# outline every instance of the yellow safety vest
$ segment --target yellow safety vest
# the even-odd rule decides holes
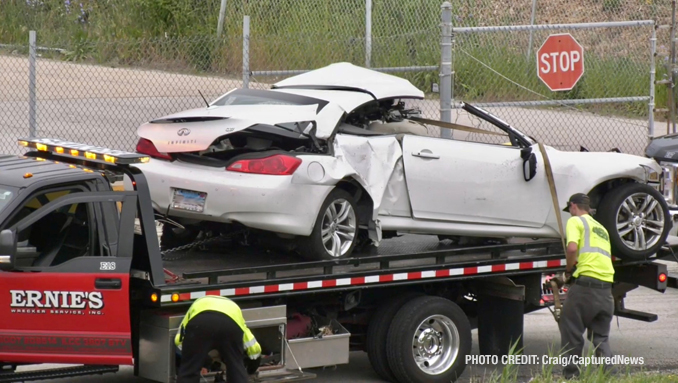
[[[572,277],[586,276],[609,282],[614,282],[614,269],[611,257],[611,248],[608,231],[598,222],[589,215],[586,214],[578,217],[574,216],[569,219],[567,223],[567,243],[575,241],[578,245],[578,257],[575,271]]]
[[[192,304],[183,319],[178,332],[175,337],[175,345],[181,350],[183,341],[183,337],[185,329],[189,321],[201,312],[208,311],[215,311],[227,315],[235,321],[244,332],[243,339],[243,345],[249,358],[254,360],[260,356],[262,348],[246,324],[240,308],[236,303],[226,297],[212,296],[206,296],[198,299]]]

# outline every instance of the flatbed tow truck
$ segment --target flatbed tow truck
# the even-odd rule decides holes
[[[567,295],[549,289],[548,278],[564,270],[566,262],[560,240],[525,240],[496,245],[462,247],[448,245],[434,237],[408,235],[383,241],[381,246],[337,261],[300,262],[294,255],[259,250],[217,238],[207,252],[198,248],[161,252],[157,234],[157,217],[152,208],[148,185],[140,169],[129,165],[146,161],[143,155],[51,139],[23,139],[18,142],[30,150],[22,156],[0,156],[0,313],[0,382],[16,382],[116,372],[120,365],[133,365],[135,375],[159,382],[175,381],[176,361],[173,338],[186,310],[195,299],[208,295],[228,296],[241,306],[248,324],[263,347],[262,367],[250,379],[259,382],[280,382],[313,379],[310,368],[349,363],[349,351],[365,350],[375,371],[388,382],[453,382],[465,369],[465,356],[471,352],[472,329],[477,327],[481,354],[505,355],[513,341],[521,344],[524,314],[544,308]],[[664,245],[659,253],[643,261],[615,260],[615,315],[651,322],[658,316],[624,308],[624,295],[639,285],[661,292],[678,285],[661,259],[678,261],[674,253],[677,243]],[[19,366],[44,363],[76,366],[17,372]],[[134,190],[114,191],[111,183],[123,176],[130,177]]]

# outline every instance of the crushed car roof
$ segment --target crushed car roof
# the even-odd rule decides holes
[[[294,88],[336,90],[344,89],[349,90],[358,90],[369,93],[376,99],[401,98],[410,98],[423,99],[425,94],[406,79],[358,66],[345,62],[340,62],[285,79],[272,85],[274,89]]]

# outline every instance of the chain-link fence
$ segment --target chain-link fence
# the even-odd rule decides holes
[[[454,57],[454,98],[486,108],[525,133],[552,146],[566,150],[578,150],[582,146],[593,151],[605,151],[616,147],[626,153],[642,154],[647,143],[648,128],[653,126],[651,109],[654,101],[652,95],[654,48],[654,20],[627,22],[523,26],[455,28]],[[583,75],[572,89],[567,91],[553,91],[537,76],[538,68],[543,73],[583,71]],[[549,35],[558,35],[557,39],[566,39],[570,36],[583,47],[583,52],[567,50],[564,55],[539,48]],[[472,134],[463,139],[483,142],[494,141],[495,137]],[[532,49],[528,46],[531,40],[539,44]]]
[[[297,0],[120,0],[116,1],[72,0],[0,0],[0,130],[0,151],[17,152],[14,138],[28,134],[31,125],[38,134],[133,150],[136,143],[135,129],[146,121],[170,113],[204,105],[200,91],[209,101],[233,88],[243,86],[262,88],[294,73],[341,61],[377,68],[399,68],[394,74],[407,78],[428,94],[426,100],[417,103],[426,118],[440,118],[440,103],[437,90],[442,84],[440,76],[441,2],[425,0],[345,0],[327,1]],[[574,34],[585,49],[586,73],[572,92],[552,93],[537,79],[535,53],[549,32],[533,31],[455,34],[453,100],[484,104],[510,101],[561,100],[641,96],[650,96],[650,27],[638,27]],[[622,103],[573,104],[566,107],[493,107],[488,109],[548,144],[576,150],[580,144],[599,151],[618,145],[624,151],[637,153],[646,135],[649,116],[647,101]],[[454,29],[488,26],[651,20],[669,27],[673,14],[670,0],[456,0],[450,5]],[[671,68],[669,28],[657,29],[657,80],[665,79]],[[30,92],[29,30],[37,31],[34,98]],[[657,109],[667,108],[667,89],[658,85],[655,93]],[[243,39],[244,16],[250,16],[249,39]],[[633,144],[619,143],[619,137],[632,137]],[[656,113],[662,124],[666,114]]]

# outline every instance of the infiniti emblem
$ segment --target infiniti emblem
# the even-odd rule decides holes
[[[182,136],[187,136],[189,135],[191,131],[190,130],[186,128],[181,128],[177,133],[177,135]]]

